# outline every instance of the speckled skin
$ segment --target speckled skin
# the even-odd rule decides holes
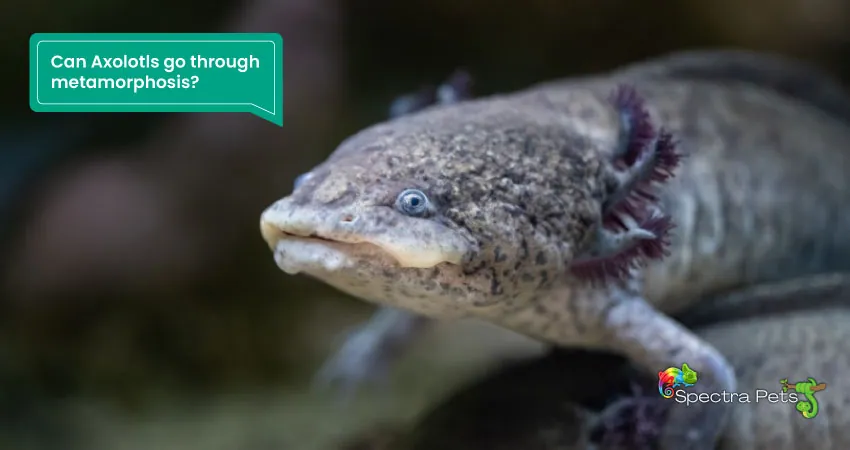
[[[471,314],[472,310],[528,304],[530,296],[558,282],[578,247],[588,238],[599,215],[605,188],[605,164],[601,151],[614,141],[594,143],[583,124],[575,123],[535,96],[524,99],[505,98],[461,104],[402,118],[370,128],[347,140],[326,162],[314,169],[312,179],[272,208],[310,217],[310,224],[336,222],[339,215],[356,213],[360,225],[381,234],[403,233],[414,240],[431,240],[432,228],[420,226],[426,220],[445,225],[441,238],[458,235],[469,242],[470,249],[462,265],[443,265],[433,268],[400,270],[388,262],[364,264],[352,269],[352,286],[337,286],[360,297],[438,317]],[[399,192],[407,187],[421,187],[437,206],[437,213],[428,220],[409,218],[397,213],[392,206]],[[611,126],[616,126],[616,114],[609,106],[587,102],[595,117],[606,117]],[[339,270],[327,275],[310,273],[332,284],[339,284]],[[325,231],[324,237],[339,238],[339,229]]]
[[[363,299],[435,317],[475,316],[557,345],[609,349],[624,355],[649,373],[686,361],[700,373],[699,390],[735,390],[735,375],[719,351],[669,317],[685,310],[703,297],[738,287],[809,273],[848,268],[850,216],[842,212],[850,200],[850,152],[846,151],[850,130],[841,120],[802,98],[796,98],[731,77],[680,78],[640,72],[634,67],[613,74],[541,85],[522,92],[434,108],[368,128],[345,142],[304,184],[264,213],[264,231],[281,266],[292,273],[302,271]],[[663,208],[677,224],[669,258],[653,264],[630,280],[593,286],[569,275],[568,268],[578,255],[591,249],[605,200],[619,194],[613,155],[619,145],[620,114],[609,103],[610,92],[622,82],[632,83],[645,99],[654,122],[672,131],[687,159],[661,193]],[[729,412],[725,405],[693,406],[672,418],[662,442],[662,448],[712,448]],[[447,253],[463,256],[430,268],[402,268],[367,243],[376,236],[414,251],[433,252],[440,242],[449,242]],[[399,191],[412,187],[422,188],[433,202],[433,213],[427,218],[410,218],[392,209]],[[276,242],[304,238],[317,248],[335,247],[338,256],[317,260]],[[281,233],[274,238],[269,232],[270,223]]]
[[[817,396],[822,410],[814,419],[804,420],[792,405],[755,403],[735,405],[728,427],[721,442],[720,448],[730,450],[815,448],[825,450],[850,448],[850,381],[846,375],[850,368],[850,311],[844,308],[760,318],[709,327],[699,334],[720,349],[735,368],[740,389],[771,388],[782,378],[802,380],[812,377],[827,384],[827,389]]]

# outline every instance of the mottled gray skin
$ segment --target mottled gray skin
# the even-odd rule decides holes
[[[827,384],[827,389],[816,395],[820,408],[818,416],[810,420],[803,419],[791,403],[752,403],[734,405],[732,417],[720,443],[720,448],[732,450],[769,449],[799,449],[840,450],[850,448],[850,379],[847,375],[850,371],[850,310],[841,308],[807,312],[801,312],[718,325],[701,330],[700,335],[723,352],[735,369],[740,389],[747,390],[777,388],[779,379],[805,381],[809,376]]]
[[[681,313],[703,297],[735,288],[810,273],[847,268],[850,216],[842,213],[850,201],[850,154],[846,150],[850,127],[809,103],[733,78],[700,80],[642,74],[633,67],[621,73],[541,85],[522,92],[434,108],[368,128],[347,140],[302,186],[264,212],[263,234],[275,251],[278,264],[290,273],[303,272],[365,300],[434,317],[479,317],[556,345],[606,349],[623,354],[649,374],[685,361],[700,373],[699,391],[736,390],[734,371],[717,349],[667,316]],[[654,263],[628,280],[593,286],[570,275],[568,269],[578,256],[594,251],[604,202],[621,194],[618,173],[612,162],[620,143],[621,114],[609,104],[609,94],[621,82],[631,83],[645,99],[654,122],[672,130],[687,158],[672,181],[661,188],[662,207],[677,223],[669,258]],[[662,448],[712,448],[729,414],[725,405],[693,405],[670,419]],[[398,193],[410,186],[424,190],[434,204],[428,218],[407,217],[392,207]],[[403,267],[383,250],[388,242],[413,254],[447,255],[442,263],[427,268]]]
[[[403,118],[372,127],[347,140],[327,161],[313,170],[311,178],[290,196],[271,207],[279,211],[309,217],[309,228],[314,221],[332,228],[342,214],[356,214],[358,227],[369,228],[369,234],[403,234],[415,240],[433,240],[431,227],[421,229],[415,222],[435,221],[470,243],[463,264],[444,264],[433,268],[400,270],[391,260],[359,265],[345,273],[309,273],[335,285],[343,275],[351,285],[339,286],[357,296],[437,317],[469,315],[471,311],[528,305],[532,294],[549,288],[561,278],[579,245],[588,239],[601,212],[599,205],[605,193],[605,167],[597,149],[615,145],[615,140],[595,146],[581,129],[571,130],[573,122],[533,97],[518,102],[511,98],[466,103]],[[407,218],[392,208],[397,196],[404,188],[421,187],[438,208],[432,219]],[[611,108],[598,105],[599,113],[608,113],[616,140],[616,116]]]

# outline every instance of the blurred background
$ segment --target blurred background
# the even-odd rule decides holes
[[[0,437],[0,449],[322,450],[339,448],[350,433],[406,421],[452,386],[487,369],[509,353],[525,354],[538,348],[518,337],[481,326],[449,324],[435,332],[400,365],[389,384],[343,405],[332,395],[307,389],[310,376],[350,327],[367,318],[372,309],[311,280],[279,272],[258,232],[258,215],[268,204],[289,193],[293,179],[324,159],[345,136],[384,118],[393,97],[441,81],[458,67],[473,74],[477,95],[513,90],[543,80],[598,71],[679,49],[734,47],[774,51],[816,63],[850,82],[850,3],[845,0],[647,0],[637,2],[607,0],[523,1],[256,0],[251,2],[81,0],[76,2],[36,0],[0,3],[0,50],[5,69],[0,74]],[[29,35],[34,32],[213,32],[280,32],[285,42],[285,124],[282,129],[249,114],[35,114],[28,109],[26,60]]]

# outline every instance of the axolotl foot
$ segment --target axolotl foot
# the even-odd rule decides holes
[[[599,450],[653,450],[659,447],[659,443],[669,410],[669,402],[659,401],[658,397],[647,394],[635,387],[632,395],[620,398],[607,405],[600,414],[597,423],[591,432],[591,439]]]

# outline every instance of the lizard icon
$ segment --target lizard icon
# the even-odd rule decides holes
[[[658,389],[662,397],[667,398],[671,398],[675,393],[675,388],[680,387],[690,387],[695,385],[698,379],[698,375],[696,371],[692,370],[687,363],[683,363],[681,369],[675,367],[671,367],[658,373]]]

